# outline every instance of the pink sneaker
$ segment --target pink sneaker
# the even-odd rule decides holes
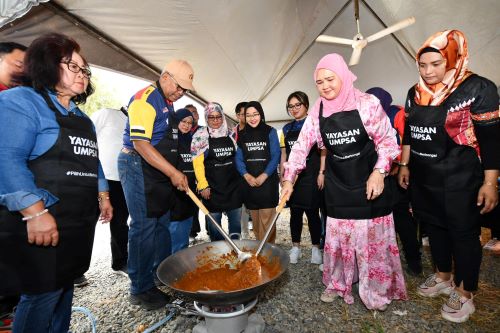
[[[461,295],[453,289],[448,300],[442,307],[441,312],[442,317],[447,320],[453,322],[457,323],[461,323],[465,322],[469,319],[470,315],[475,312],[475,307],[473,301],[473,296],[469,299]]]
[[[447,282],[437,277],[436,274],[431,274],[426,280],[426,281],[417,288],[417,293],[422,296],[427,297],[435,297],[440,294],[444,294],[449,295],[453,289],[453,280],[452,276]]]

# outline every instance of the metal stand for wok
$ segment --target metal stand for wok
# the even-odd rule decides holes
[[[263,332],[265,324],[263,322],[256,325],[249,325],[249,317],[248,312],[257,305],[258,297],[244,304],[215,306],[213,305],[204,305],[194,300],[194,306],[198,313],[205,318],[205,324],[198,325],[193,329],[193,333],[233,333],[250,332],[254,333]]]

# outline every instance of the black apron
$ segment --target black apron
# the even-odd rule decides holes
[[[369,137],[364,127],[358,111],[339,112],[323,119],[323,106],[321,102],[319,115],[320,123],[320,130],[323,141],[328,152],[326,160],[325,179],[325,199],[328,217],[340,219],[370,219],[387,215],[391,213],[393,204],[395,200],[395,182],[393,177],[384,177],[384,189],[381,195],[373,200],[366,200],[366,183],[373,170],[378,158],[374,143]]]
[[[320,192],[317,183],[317,179],[320,167],[320,154],[316,143],[311,149],[306,160],[306,167],[299,175],[294,185],[294,190],[288,202],[288,206],[295,208],[309,209],[318,208],[320,200]],[[294,120],[291,124],[291,129],[285,136],[285,147],[288,161],[291,150],[301,131],[293,128]]]
[[[450,219],[455,223],[461,221],[477,223],[480,209],[476,206],[477,194],[482,183],[484,175],[480,161],[474,149],[469,146],[456,144],[449,136],[445,128],[447,113],[447,107],[443,105],[439,106],[422,106],[412,103],[408,111],[407,127],[410,131],[410,190],[413,212],[418,219],[424,222],[446,227]],[[447,99],[452,99],[454,95],[462,93],[459,86]],[[410,93],[410,101],[414,100]]]
[[[208,153],[204,160],[205,173],[211,192],[211,196],[209,200],[202,199],[209,212],[221,212],[231,210],[242,207],[241,190],[241,177],[237,171],[235,164],[235,155],[236,151],[233,142],[229,136],[214,138],[209,136],[209,142]]]
[[[9,212],[4,206],[0,207],[0,295],[23,294],[36,294],[54,291],[61,288],[72,286],[74,279],[82,275],[88,270],[91,258],[95,227],[98,216],[98,203],[97,199],[98,189],[98,158],[97,141],[91,120],[87,118],[76,116],[71,113],[67,116],[61,114],[46,94],[43,95],[45,100],[54,113],[59,127],[59,135],[54,145],[42,155],[28,162],[28,167],[33,174],[37,187],[45,189],[60,199],[57,203],[49,207],[49,211],[55,218],[59,235],[59,243],[56,247],[29,245],[27,237],[26,222],[21,221],[22,215],[18,212]]]
[[[174,198],[174,189],[169,177],[168,177],[159,170],[147,163],[144,158],[141,158],[142,162],[142,167],[144,182],[144,187],[148,218],[159,218],[168,212],[172,206]],[[169,124],[163,138],[153,147],[173,166],[177,167],[178,126],[174,121],[173,117],[169,117]],[[162,97],[167,100],[157,81],[156,86]],[[168,112],[174,112],[170,108]]]
[[[269,162],[271,157],[269,137],[269,134],[272,129],[269,125],[261,126],[262,130],[253,129],[250,131],[245,130],[240,133],[238,144],[242,150],[247,172],[254,177],[257,177],[264,172],[266,167]],[[260,187],[251,187],[245,180],[243,183],[244,203],[247,208],[252,210],[259,209],[274,208],[277,206],[279,197],[279,181],[276,169]]]
[[[188,180],[189,187],[192,192],[196,192],[196,182],[190,149],[191,145],[191,140],[186,140],[184,141],[179,141],[178,150],[178,169],[185,174]],[[186,192],[175,189],[175,197],[173,206],[171,212],[170,221],[181,221],[193,216],[196,208],[194,203],[186,193]]]

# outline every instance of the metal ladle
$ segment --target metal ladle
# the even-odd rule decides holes
[[[278,218],[286,203],[288,198],[282,198],[277,208],[276,207],[276,212],[272,222],[268,227],[264,236],[259,245],[255,254],[257,258],[267,240]]]
[[[231,246],[237,254],[239,260],[243,262],[252,257],[252,254],[249,252],[244,252],[240,250],[230,237],[216,221],[209,212],[208,210],[194,193],[188,188],[187,194],[204,214],[209,217],[209,219],[216,228],[223,236],[225,239]]]

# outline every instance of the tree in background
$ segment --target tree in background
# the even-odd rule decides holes
[[[101,77],[99,71],[92,70],[92,78],[91,80],[95,88],[95,92],[87,99],[86,103],[80,106],[80,109],[89,116],[90,116],[96,111],[102,108],[109,108],[118,109],[122,106],[120,100],[119,95],[116,88],[111,84],[105,82]]]

